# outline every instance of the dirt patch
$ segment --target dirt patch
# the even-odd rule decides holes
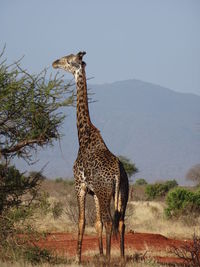
[[[184,262],[180,259],[176,258],[170,254],[170,250],[173,247],[180,247],[186,244],[187,242],[190,243],[190,241],[177,240],[165,237],[159,234],[141,233],[127,233],[125,237],[125,246],[127,254],[139,252],[147,252],[147,256],[154,258],[157,262],[165,264],[180,264]],[[63,255],[68,255],[68,257],[74,257],[76,253],[77,235],[74,233],[52,233],[48,234],[46,238],[41,240],[37,244],[39,247],[49,249]],[[84,235],[82,250],[83,256],[83,260],[86,259],[88,260],[88,255],[93,255],[98,252],[98,241],[96,236]],[[119,240],[112,238],[112,250],[119,250]],[[104,246],[105,248],[105,236],[103,239]],[[163,254],[165,256],[159,256]]]

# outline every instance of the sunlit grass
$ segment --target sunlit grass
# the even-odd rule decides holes
[[[128,230],[132,230],[136,232],[141,232],[161,234],[165,236],[174,238],[183,239],[191,238],[194,232],[199,232],[200,218],[196,218],[196,224],[192,225],[187,223],[186,221],[181,220],[167,220],[164,215],[164,211],[165,205],[163,202],[147,201],[136,201],[128,204],[133,206],[133,212],[132,216],[128,217],[127,222]]]

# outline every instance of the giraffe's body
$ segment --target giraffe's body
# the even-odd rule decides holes
[[[128,199],[128,179],[125,171],[119,159],[110,152],[104,142],[98,129],[91,123],[89,114],[87,92],[87,88],[85,70],[85,63],[81,60],[85,52],[80,52],[76,55],[70,55],[62,58],[54,62],[53,65],[56,68],[61,68],[72,73],[75,78],[77,90],[77,125],[79,144],[79,148],[78,155],[73,167],[75,180],[75,186],[79,209],[79,226],[77,250],[77,254],[79,262],[81,261],[81,251],[82,241],[85,225],[85,197],[88,192],[94,195],[96,210],[96,229],[98,233],[100,254],[103,254],[102,231],[104,223],[106,230],[106,255],[109,261],[110,257],[110,246],[112,229],[116,231],[119,230],[120,238],[121,258],[124,259],[124,233],[125,229],[124,220],[125,212]],[[112,220],[110,212],[110,204],[112,197],[114,198],[115,210],[114,220]]]

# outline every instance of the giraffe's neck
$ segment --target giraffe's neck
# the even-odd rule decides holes
[[[84,66],[82,66],[75,74],[75,78],[77,90],[77,125],[79,144],[80,146],[84,144],[87,141],[91,126],[92,126],[90,119],[88,104],[87,88],[86,77]]]

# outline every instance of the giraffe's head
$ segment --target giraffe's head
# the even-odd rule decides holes
[[[80,53],[76,54],[77,55],[71,54],[67,56],[65,56],[53,62],[52,65],[55,68],[59,68],[71,73],[74,75],[75,75],[76,71],[80,69],[80,68],[85,66],[86,65],[84,61],[82,61],[83,56],[87,53],[85,52],[78,52]]]

